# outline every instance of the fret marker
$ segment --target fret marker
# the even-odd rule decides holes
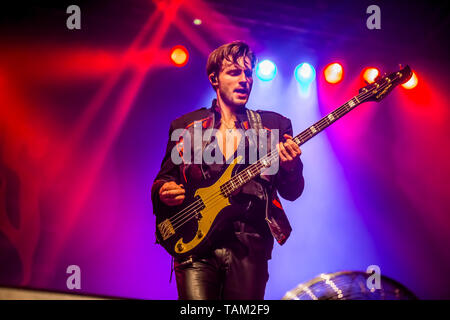
[[[355,106],[355,102],[352,100],[350,100],[348,104],[350,107],[354,107]]]
[[[267,167],[266,168],[270,166],[270,162],[268,160],[264,159],[263,160],[262,158],[261,163],[263,166],[263,167]]]
[[[317,131],[315,127],[313,126],[310,128],[313,133],[316,133]]]
[[[329,120],[332,121],[335,119],[333,115],[334,114],[329,114],[328,117]]]

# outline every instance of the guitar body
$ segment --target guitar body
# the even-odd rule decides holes
[[[238,157],[220,173],[218,179],[211,178],[202,182],[198,188],[186,187],[185,201],[179,206],[172,207],[166,212],[158,213],[156,221],[156,236],[158,241],[172,256],[182,259],[192,255],[200,255],[208,251],[216,239],[221,236],[221,231],[235,219],[240,208],[239,205],[231,203],[229,198],[223,192],[221,186],[231,178],[238,169],[236,165],[240,158]]]

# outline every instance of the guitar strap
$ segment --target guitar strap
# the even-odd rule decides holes
[[[258,149],[262,150],[266,148],[266,146],[260,145],[258,146],[258,140],[259,130],[263,130],[263,127],[260,114],[257,112],[253,110],[249,109],[247,109],[247,115],[249,122],[250,127],[254,130],[255,134],[250,134],[249,136],[252,141],[253,145],[258,147]]]
[[[250,127],[255,130],[255,135],[249,135],[253,141],[252,141],[254,146],[258,146],[258,150],[263,153],[267,153],[271,151],[271,143],[270,139],[267,139],[267,144],[265,145],[261,140],[259,134],[260,130],[264,130],[260,114],[256,111],[248,109],[247,110],[247,114],[249,121]],[[260,177],[265,180],[269,180],[268,178],[263,175]],[[258,144],[259,141],[259,146]]]
[[[259,130],[264,128],[263,127],[260,114],[258,112],[248,109],[247,110],[247,115],[250,123],[250,127],[255,130],[258,135]],[[274,192],[273,189],[269,190],[264,189],[263,187],[265,199],[265,219],[268,223],[270,229],[273,235],[272,226],[273,222],[272,221],[269,217],[269,210],[270,212],[269,205],[270,199],[269,194],[272,194]],[[267,146],[263,146],[261,143],[258,148],[262,148],[267,147],[267,149],[270,153],[271,148],[271,144],[268,140]],[[261,178],[265,180],[269,180],[269,179],[262,175]],[[255,140],[257,138],[253,135],[249,135]],[[256,147],[256,141],[254,141],[254,142]]]
[[[260,114],[257,112],[253,110],[247,109],[247,116],[249,120],[250,127],[254,129],[257,133],[260,129],[263,129],[261,118]]]

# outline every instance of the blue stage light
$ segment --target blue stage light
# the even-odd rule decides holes
[[[259,79],[263,81],[271,81],[275,77],[277,70],[276,66],[272,61],[268,60],[264,60],[259,63],[258,64],[256,68],[256,74]]]
[[[298,65],[295,70],[294,73],[296,80],[302,85],[307,86],[315,79],[316,73],[314,67],[309,64],[305,62]]]

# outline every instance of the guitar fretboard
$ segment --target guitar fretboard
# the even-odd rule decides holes
[[[293,141],[299,146],[303,144],[335,122],[367,99],[365,96],[367,91],[363,91],[327,115],[322,118],[314,124],[293,138]],[[278,161],[278,151],[272,151],[234,176],[228,181],[221,185],[221,190],[224,195],[228,196],[235,191],[254,178],[261,174],[262,170],[270,166],[273,161]]]

